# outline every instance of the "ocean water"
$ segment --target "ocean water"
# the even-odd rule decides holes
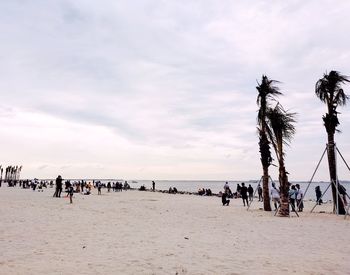
[[[197,192],[201,188],[207,189],[211,189],[213,193],[218,193],[223,190],[224,185],[226,181],[183,181],[175,180],[177,181],[167,180],[155,180],[155,188],[161,190],[167,190],[171,187],[176,187],[180,191]],[[330,182],[312,182],[309,187],[305,195],[305,199],[309,199],[316,200],[315,189],[316,186],[320,186],[321,191],[324,192],[328,186]],[[142,184],[148,189],[152,188],[152,180],[140,180],[132,181],[128,181],[128,182],[132,188],[139,188]],[[236,188],[238,183],[242,183],[242,181],[228,181],[230,187],[232,192],[236,192]],[[330,186],[323,198],[323,201],[332,200],[332,194]],[[293,184],[299,184],[304,192],[305,192],[309,182],[290,182]],[[255,181],[246,181],[245,184],[247,187],[250,183],[254,190],[258,187],[257,186],[259,181]],[[345,187],[348,193],[350,192],[350,181],[341,181],[340,183]],[[279,186],[278,182],[275,182],[277,187]],[[271,183],[270,186],[271,189]]]

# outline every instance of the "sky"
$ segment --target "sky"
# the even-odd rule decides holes
[[[272,1],[208,1],[164,1],[142,0],[138,1],[46,0],[0,0],[0,165],[22,165],[22,178],[55,178],[59,173],[65,178],[100,178],[194,180],[239,180],[260,179],[262,173],[256,128],[257,104],[257,85],[264,73],[271,79],[280,81],[279,86],[283,95],[278,99],[284,108],[297,114],[296,134],[286,152],[286,166],[290,180],[310,180],[328,141],[322,119],[327,107],[314,95],[315,84],[327,71],[336,70],[350,76],[350,0]],[[350,162],[350,107],[339,108],[340,133],[336,135],[336,143],[344,158]],[[329,180],[325,157],[315,175],[315,180]],[[338,156],[339,179],[350,179],[350,172]],[[277,178],[278,168],[271,166],[272,177]],[[343,88],[350,95],[350,84]]]

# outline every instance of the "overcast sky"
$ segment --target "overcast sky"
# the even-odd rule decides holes
[[[60,174],[65,178],[79,177],[142,179],[199,179],[238,180],[259,179],[262,173],[256,129],[256,86],[262,75],[281,81],[279,85],[284,96],[279,99],[284,108],[298,113],[297,133],[286,153],[286,167],[290,174],[290,180],[309,180],[326,145],[326,134],[321,118],[327,109],[314,94],[315,83],[326,71],[337,70],[346,75],[350,75],[350,1],[319,0],[309,1],[151,1],[33,0],[1,0],[0,5],[0,142],[1,150],[0,165],[23,165],[23,177],[53,178]],[[336,142],[344,157],[350,162],[350,106],[340,109],[341,134],[336,134]],[[315,179],[328,180],[326,158]],[[339,160],[339,178],[350,179],[350,173]],[[272,176],[276,178],[277,168],[271,167]],[[350,85],[343,88],[350,95]]]

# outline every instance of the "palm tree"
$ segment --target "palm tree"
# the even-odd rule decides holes
[[[316,82],[315,91],[316,95],[320,100],[326,104],[328,112],[323,116],[324,126],[325,126],[328,138],[328,159],[330,178],[331,182],[336,183],[337,181],[337,176],[336,165],[334,136],[338,126],[339,122],[337,115],[337,107],[340,106],[346,105],[347,100],[349,99],[342,88],[341,89],[341,84],[345,84],[346,82],[350,82],[347,76],[342,75],[336,71],[331,71],[329,74],[325,73],[323,77]],[[338,210],[337,208],[339,214],[345,214],[345,210],[343,202],[339,196],[338,200],[339,204]],[[336,206],[335,203],[337,199],[337,194],[336,187],[332,183],[332,192],[334,204],[334,210]]]
[[[293,124],[296,122],[295,117],[296,113],[290,113],[284,110],[282,106],[278,103],[273,109],[269,108],[267,111],[267,115],[269,127],[267,128],[270,130],[269,135],[271,141],[277,157],[279,166],[280,197],[281,204],[279,210],[279,216],[289,216],[289,198],[288,193],[289,189],[288,174],[285,167],[284,158],[285,154],[284,152],[283,145],[289,145],[292,138],[295,133],[295,128]]]
[[[274,85],[279,82],[274,80],[269,80],[267,76],[263,75],[261,83],[255,88],[258,90],[257,104],[259,107],[257,120],[258,122],[259,146],[263,171],[263,187],[264,209],[266,211],[271,211],[270,199],[269,192],[269,176],[268,169],[271,164],[272,160],[270,148],[270,141],[268,140],[267,129],[267,123],[266,112],[270,105],[270,101],[274,101],[276,96],[281,95],[281,92],[279,92],[279,88]]]

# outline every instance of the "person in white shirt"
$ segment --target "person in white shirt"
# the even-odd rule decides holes
[[[279,205],[280,201],[280,196],[279,191],[274,187],[276,186],[272,185],[271,193],[271,197],[275,207],[275,209],[276,211],[278,207],[277,206],[278,203]]]

